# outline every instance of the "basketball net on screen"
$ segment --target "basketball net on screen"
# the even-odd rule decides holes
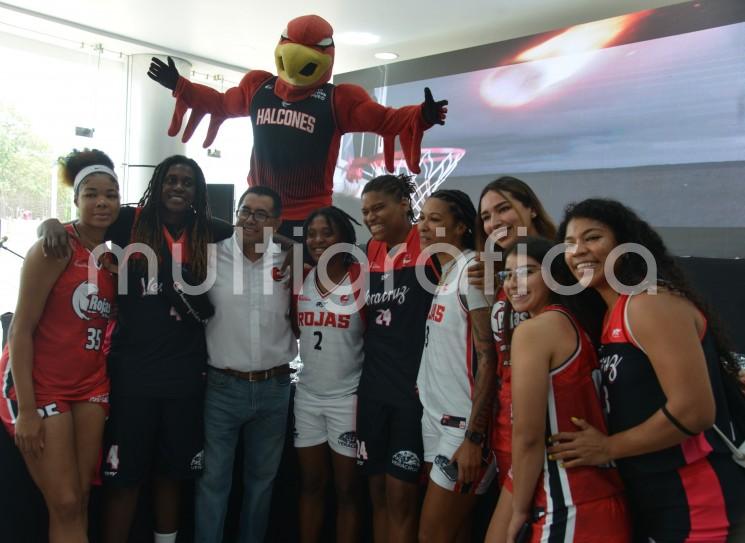
[[[394,168],[393,175],[405,174],[412,176],[412,180],[416,186],[416,190],[412,197],[412,209],[417,216],[426,198],[440,186],[454,170],[465,154],[465,150],[461,148],[441,148],[423,148],[421,152],[420,168],[421,172],[415,175],[408,170],[402,151],[396,151],[394,157]],[[366,183],[373,178],[391,173],[386,170],[384,157],[382,152],[372,157],[355,157],[347,164],[345,177],[348,184],[356,184],[354,194],[359,197]]]

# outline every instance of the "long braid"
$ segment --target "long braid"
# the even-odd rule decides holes
[[[161,196],[165,176],[172,165],[182,164],[191,168],[195,177],[195,197],[192,206],[194,213],[186,215],[185,233],[187,233],[191,259],[190,264],[192,274],[197,281],[202,282],[207,276],[207,245],[213,241],[210,228],[211,214],[207,200],[206,183],[203,172],[195,161],[184,156],[174,155],[164,160],[157,166],[139,203],[141,210],[134,227],[133,241],[149,245],[162,262],[164,236],[163,232],[164,224],[161,219]]]

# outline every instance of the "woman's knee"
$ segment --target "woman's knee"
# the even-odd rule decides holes
[[[301,490],[302,494],[307,495],[320,496],[325,492],[328,481],[327,474],[322,471],[303,470],[301,473]]]
[[[386,485],[384,476],[379,475],[369,477],[369,492],[372,505],[374,510],[387,509]]]
[[[416,484],[404,483],[392,485],[388,485],[386,489],[387,509],[392,519],[406,520],[418,514],[418,488]]]
[[[77,489],[68,488],[70,489],[59,489],[47,495],[45,500],[49,511],[50,517],[58,521],[66,524],[76,522],[83,518],[84,512],[84,495]]]

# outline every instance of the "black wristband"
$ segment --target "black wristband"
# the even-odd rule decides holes
[[[667,409],[665,405],[661,406],[661,411],[676,428],[683,433],[689,436],[694,436],[698,434],[690,431],[671,414]]]

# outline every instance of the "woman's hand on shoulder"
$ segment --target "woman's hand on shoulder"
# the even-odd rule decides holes
[[[57,218],[51,218],[42,222],[38,227],[37,234],[41,238],[42,246],[42,251],[44,256],[58,259],[68,258],[72,251],[69,234],[62,223]]]

